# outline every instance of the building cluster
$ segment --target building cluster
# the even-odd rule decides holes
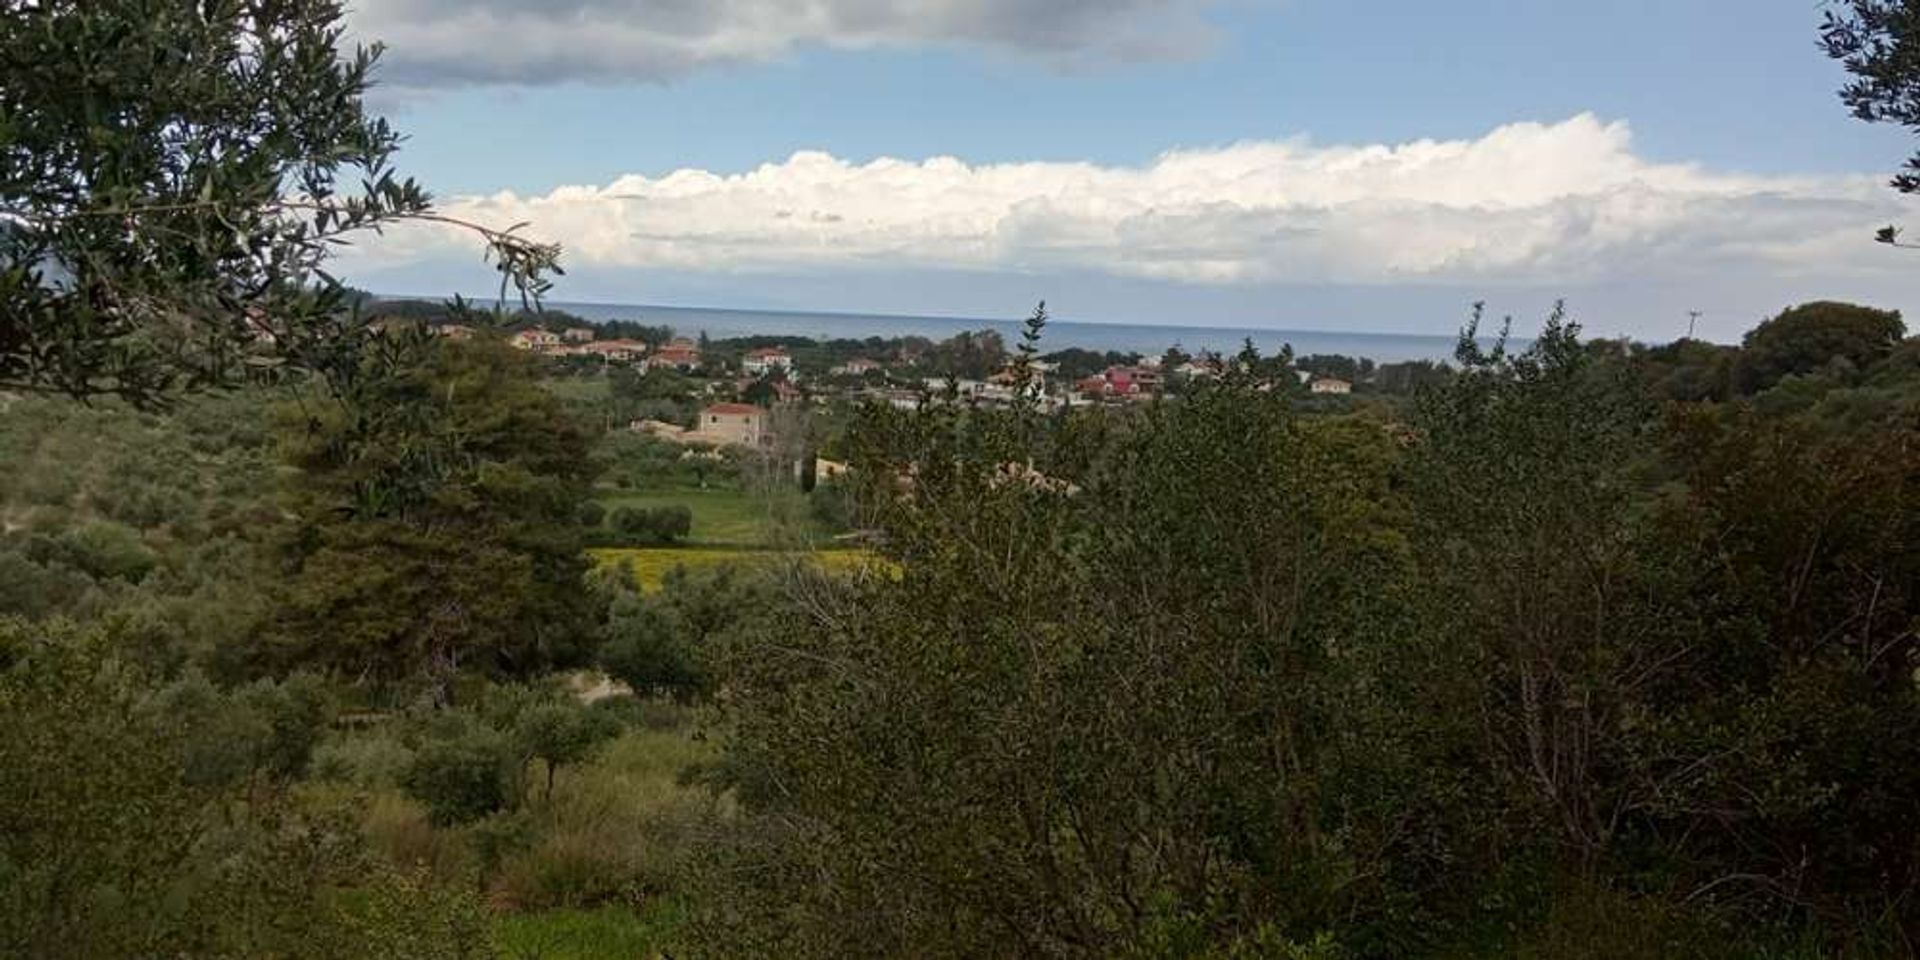
[[[619,363],[651,362],[652,358],[647,357],[648,345],[640,340],[621,338],[601,340],[596,329],[589,327],[573,327],[557,332],[539,328],[528,328],[512,334],[507,340],[513,347],[551,357],[595,357],[605,361]],[[443,335],[457,336],[448,325],[438,328]]]
[[[683,337],[652,347],[634,339],[600,339],[590,326],[556,331],[534,328],[518,331],[508,339],[514,347],[553,357],[590,356],[653,370],[668,369],[699,376],[689,393],[708,401],[690,425],[653,419],[634,420],[631,429],[696,448],[736,447],[762,449],[772,446],[771,409],[799,402],[827,403],[836,400],[887,404],[904,410],[942,402],[988,407],[1030,402],[1049,412],[1067,406],[1142,402],[1164,395],[1170,385],[1221,377],[1228,364],[1213,356],[1182,359],[1176,365],[1152,356],[1073,380],[1062,377],[1058,364],[1030,359],[1022,369],[1013,362],[983,378],[930,376],[911,358],[893,355],[883,360],[865,356],[847,358],[821,375],[805,379],[788,350],[778,346],[753,348],[738,356],[737,363],[703,362],[700,344]],[[1344,380],[1296,371],[1314,394],[1347,394],[1353,386]],[[439,331],[446,336],[470,335],[470,331],[444,326]]]

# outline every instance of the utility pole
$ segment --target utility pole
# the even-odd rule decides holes
[[[1701,311],[1695,310],[1688,311],[1689,321],[1689,326],[1687,335],[1687,339],[1691,340],[1694,339],[1695,329],[1696,322],[1704,315]]]

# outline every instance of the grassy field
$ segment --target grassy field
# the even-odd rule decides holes
[[[502,956],[514,960],[638,960],[656,956],[661,945],[679,919],[670,904],[637,911],[626,907],[604,907],[588,910],[567,909],[503,915],[495,922],[495,934]]]
[[[547,378],[544,383],[548,390],[565,400],[585,402],[599,402],[607,399],[611,396],[610,381],[604,376],[591,376],[583,377],[566,376]]]
[[[776,524],[773,506],[763,498],[735,489],[688,490],[672,491],[649,490],[644,492],[604,491],[596,498],[609,515],[622,507],[643,508],[684,505],[693,511],[693,520],[690,542],[707,545],[757,546],[767,542],[769,532]]]
[[[675,567],[694,569],[732,564],[755,565],[778,564],[798,556],[831,572],[884,568],[886,562],[870,551],[859,549],[824,550],[799,553],[777,551],[700,548],[601,548],[588,551],[599,565],[624,566],[643,590],[655,590],[660,587],[667,573]]]

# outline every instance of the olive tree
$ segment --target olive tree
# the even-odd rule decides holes
[[[330,366],[358,327],[348,292],[325,269],[337,245],[402,220],[442,220],[422,186],[396,173],[392,161],[402,137],[364,103],[380,48],[341,46],[343,6],[335,0],[215,0],[191,4],[160,0],[12,0],[0,5],[0,388],[121,397],[142,404],[160,404],[173,389],[224,384],[263,368]],[[507,284],[537,297],[559,251],[504,232],[464,223],[481,235]]]

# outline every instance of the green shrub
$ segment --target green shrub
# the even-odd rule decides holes
[[[580,525],[589,529],[601,527],[606,516],[606,510],[599,502],[591,500],[587,500],[582,502],[577,509],[577,518]]]
[[[380,733],[339,735],[326,739],[315,748],[311,763],[311,774],[316,780],[342,782],[369,789],[398,787],[403,783],[414,759],[414,751],[394,737]]]
[[[681,782],[686,770],[707,758],[708,749],[682,735],[632,731],[607,744],[591,762],[562,769],[551,800],[528,809],[533,840],[526,848],[505,858],[495,876],[493,891],[498,898],[526,909],[591,906],[608,903],[637,904],[676,889],[694,840],[717,808],[702,788]]]
[[[693,513],[689,507],[677,504],[651,508],[622,507],[615,510],[611,517],[611,525],[616,533],[627,542],[646,544],[668,544],[683,539],[691,533]]]
[[[608,674],[641,695],[664,694],[686,697],[703,688],[704,683],[691,642],[670,612],[644,600],[637,599],[616,609],[607,626],[608,638],[600,652],[601,664]]]
[[[517,757],[508,738],[492,729],[472,721],[445,724],[419,746],[402,782],[407,794],[425,805],[433,825],[445,826],[469,823],[508,807],[514,798],[513,771]]]
[[[469,889],[435,882],[427,873],[389,871],[377,871],[357,888],[341,912],[339,941],[325,950],[307,954],[314,960],[330,960],[342,957],[378,957],[387,960],[494,960],[498,955],[493,938],[492,917],[485,904]]]
[[[61,544],[65,556],[72,565],[99,579],[117,579],[137,584],[154,568],[158,558],[147,546],[136,529],[109,521],[95,521],[84,525],[61,537]]]
[[[317,678],[302,674],[281,682],[261,680],[227,693],[221,691],[197,671],[158,692],[149,705],[155,724],[173,724],[186,737],[186,767],[190,780],[209,784],[232,783],[258,774],[282,780],[304,776],[329,714],[327,691]]]

